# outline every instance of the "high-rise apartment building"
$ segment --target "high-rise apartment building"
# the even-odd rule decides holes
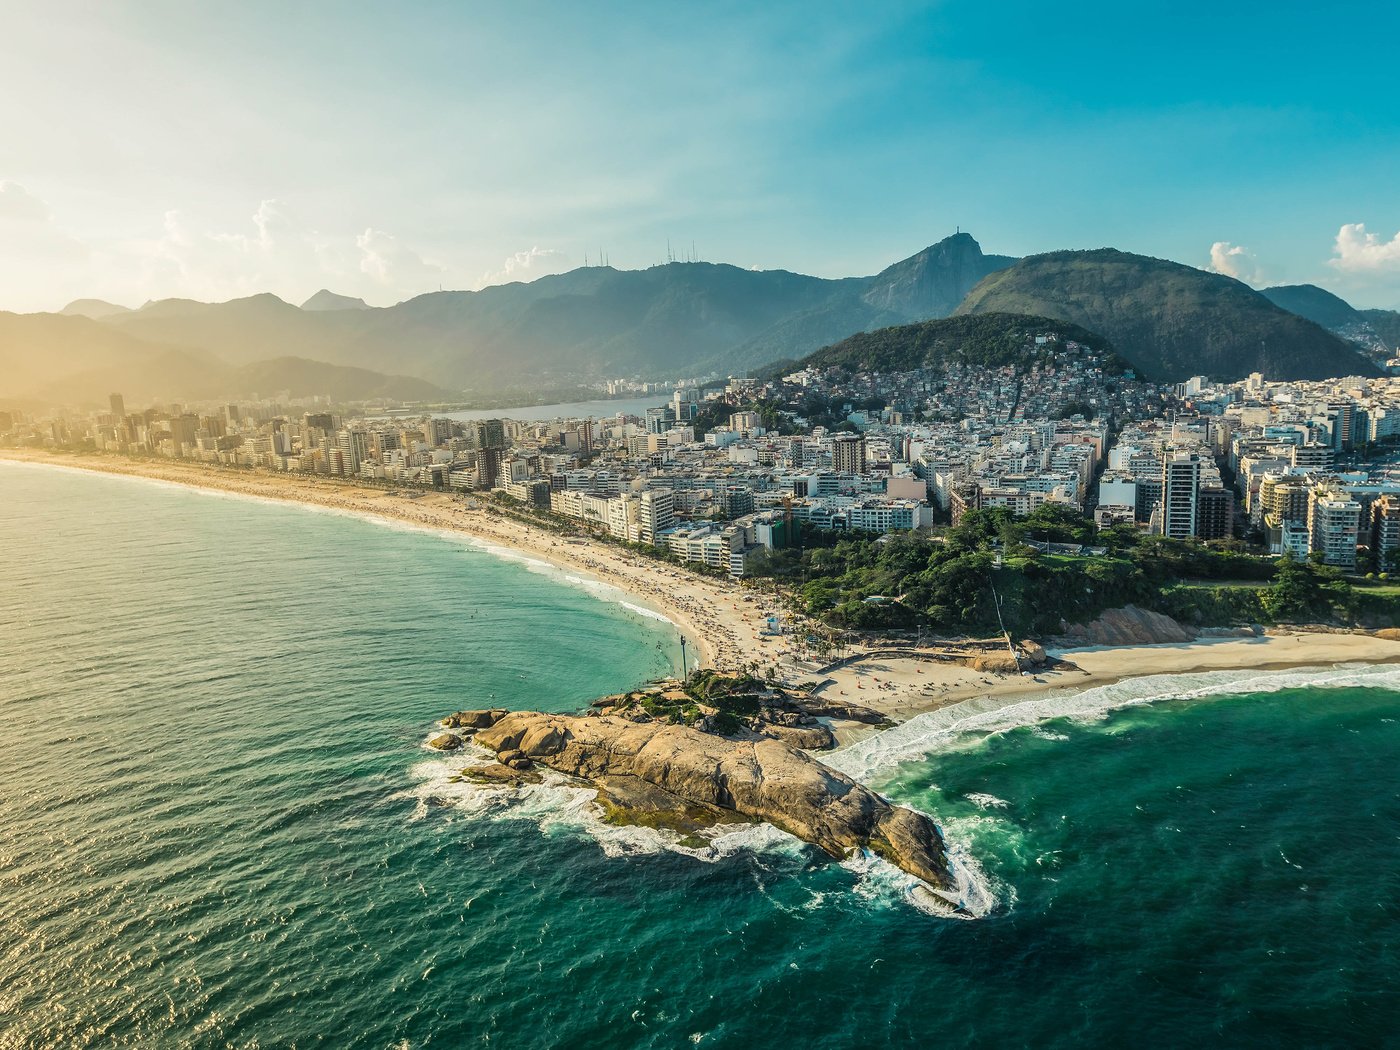
[[[1207,487],[1199,489],[1196,536],[1201,540],[1217,540],[1231,538],[1234,529],[1235,501],[1233,492],[1222,487]]]
[[[1164,458],[1161,476],[1162,535],[1175,539],[1186,539],[1197,535],[1199,494],[1202,464],[1197,453],[1175,452]]]
[[[362,465],[369,457],[369,436],[366,432],[341,430],[337,436],[337,446],[342,454],[343,469],[346,475],[358,474]]]
[[[866,442],[863,435],[838,435],[833,439],[832,448],[833,468],[837,474],[860,475],[866,473]]]
[[[641,542],[655,544],[661,531],[670,527],[675,522],[674,495],[671,489],[648,489],[641,492],[638,518]]]
[[[1376,555],[1378,567],[1383,571],[1389,570],[1396,551],[1400,551],[1400,495],[1388,493],[1375,500],[1371,506],[1371,546]]]
[[[475,442],[478,449],[503,449],[507,446],[504,425],[501,419],[487,419],[475,422]]]
[[[176,455],[183,455],[195,447],[198,428],[198,417],[193,414],[183,414],[170,419],[169,428]]]
[[[1320,552],[1326,564],[1349,570],[1355,568],[1361,511],[1360,504],[1346,495],[1314,488],[1309,502],[1308,528],[1310,539],[1310,553]]]
[[[109,395],[109,404],[111,413],[119,422],[125,415],[125,408],[123,395],[119,393],[113,393]]]

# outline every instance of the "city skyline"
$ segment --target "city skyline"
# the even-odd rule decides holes
[[[1319,283],[1359,306],[1400,307],[1400,210],[1385,188],[1400,156],[1399,118],[1383,65],[1353,57],[1357,32],[1383,37],[1397,16],[1349,4],[1322,23],[1303,11],[1177,7],[1168,18],[1095,4],[1047,13],[1026,4],[993,13],[939,4],[892,4],[851,17],[830,6],[717,7],[709,18],[624,4],[598,14],[547,4],[519,12],[462,12],[448,5],[421,5],[408,12],[304,6],[291,13],[258,3],[216,13],[167,4],[69,4],[57,9],[8,4],[7,91],[18,100],[0,119],[9,149],[0,161],[1,309],[50,310],[89,295],[133,306],[166,296],[219,300],[268,291],[298,303],[322,286],[384,306],[426,291],[527,280],[605,258],[618,268],[642,268],[677,256],[833,277],[870,273],[962,227],[993,252],[1015,255],[1107,245],[1228,273],[1252,284]]]

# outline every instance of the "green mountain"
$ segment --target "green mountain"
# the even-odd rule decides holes
[[[1393,349],[1400,350],[1400,311],[1380,309],[1366,309],[1358,311],[1364,319],[1387,345]]]
[[[1260,293],[1276,305],[1316,323],[1338,335],[1359,345],[1370,357],[1381,362],[1388,358],[1396,344],[1382,337],[1367,318],[1343,299],[1315,285],[1306,284],[1265,288]]]
[[[1355,347],[1320,326],[1283,309],[1237,280],[1171,262],[1108,249],[1065,251],[1028,257],[978,283],[958,309],[958,313],[1010,312],[1045,316],[1069,321],[1105,336],[1142,377],[1158,381],[1180,381],[1196,374],[1238,380],[1257,370],[1272,379],[1317,379],[1350,374],[1377,375],[1380,370]]]
[[[286,356],[232,365],[206,351],[144,340],[121,328],[78,315],[40,314],[20,315],[0,312],[0,392],[6,399],[50,403],[104,403],[109,392],[122,391],[133,404],[142,400],[194,400],[253,395],[328,396],[341,400],[366,400],[384,397],[400,400],[449,400],[453,395],[435,384],[416,378]]]
[[[1110,360],[1122,366],[1109,341],[1076,325],[1044,317],[1009,313],[987,313],[952,317],[858,333],[807,356],[789,368],[840,368],[850,372],[898,372],[963,363],[994,367],[1015,364],[1024,365],[1050,357],[1064,340],[1074,341],[1110,355]],[[1053,333],[1059,336],[1059,343],[1037,346],[1035,336]]]

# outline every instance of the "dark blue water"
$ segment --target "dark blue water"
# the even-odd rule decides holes
[[[706,863],[670,850],[651,832],[605,828],[593,818],[583,793],[549,787],[513,803],[449,780],[458,763],[423,749],[435,716],[484,702],[565,710],[665,671],[668,630],[615,604],[444,538],[289,507],[208,496],[147,483],[0,465],[0,1046],[736,1046],[1385,1045],[1400,1019],[1394,974],[1400,934],[1400,681],[1384,668],[1321,676],[1195,676],[1180,689],[1218,695],[1130,708],[1095,718],[930,734],[921,756],[893,764],[868,748],[840,758],[896,798],[936,813],[979,866],[1000,903],[977,923],[934,919],[908,906],[888,869],[835,865],[776,832],[739,835]],[[1082,715],[1123,702],[1122,695],[1067,704]]]

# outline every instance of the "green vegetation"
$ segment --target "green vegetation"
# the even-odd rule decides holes
[[[1331,330],[1365,323],[1365,319],[1343,299],[1315,285],[1305,284],[1277,286],[1261,289],[1260,293],[1276,305]]]
[[[1112,372],[1122,372],[1122,363],[1107,340],[1075,324],[1022,313],[985,313],[972,316],[951,317],[857,334],[808,356],[798,366],[821,369],[836,367],[851,372],[864,371],[889,373],[962,364],[990,367],[1015,366],[1028,367],[1036,363],[1049,364],[1065,352],[1063,340],[1073,340],[1105,356]],[[1038,346],[1033,342],[1036,335],[1054,332],[1062,341]]]
[[[1013,312],[1059,318],[1104,335],[1143,379],[1178,382],[1196,374],[1238,380],[1257,370],[1274,379],[1318,379],[1349,374],[1376,375],[1378,370],[1351,344],[1314,323],[1284,310],[1237,280],[1183,265],[1109,249],[1055,252],[1029,257],[980,281],[958,308],[957,315]]]
[[[777,552],[763,564],[763,571],[785,583],[797,609],[835,628],[862,630],[928,630],[951,633],[984,633],[998,630],[997,595],[1004,625],[1017,635],[1054,634],[1063,623],[1086,623],[1108,609],[1134,604],[1201,627],[1258,622],[1394,622],[1400,612],[1400,595],[1351,588],[1335,568],[1249,554],[1238,543],[1204,544],[1149,536],[1132,527],[1116,526],[1096,534],[1092,520],[1071,509],[1047,504],[1025,519],[1015,519],[1003,510],[974,510],[940,536],[807,533],[805,549]],[[1103,553],[1086,555],[1053,553],[1052,544],[1093,545]]]

